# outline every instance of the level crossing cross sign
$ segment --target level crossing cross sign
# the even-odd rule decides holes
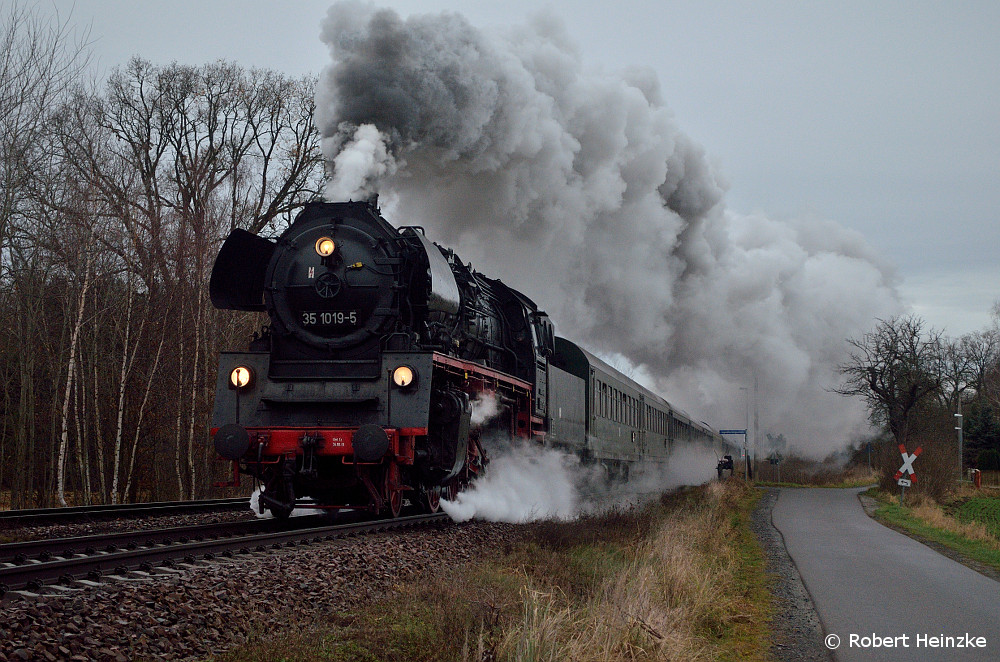
[[[913,467],[913,462],[922,452],[922,447],[918,447],[913,454],[908,454],[904,445],[900,443],[899,448],[902,458],[903,464],[893,477],[898,481],[907,481],[906,484],[917,481],[917,476]],[[910,479],[905,479],[903,475],[910,474]],[[903,482],[899,482],[900,486],[905,484]]]

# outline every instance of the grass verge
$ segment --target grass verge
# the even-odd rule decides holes
[[[910,503],[900,505],[898,496],[890,495],[873,488],[868,494],[878,500],[879,504],[874,513],[875,518],[886,524],[943,546],[968,558],[1000,571],[1000,538],[990,524],[1000,512],[1000,499],[992,498],[971,499],[948,509],[959,514],[954,517],[944,508],[932,501],[918,497]],[[982,504],[983,500],[996,503]]]
[[[760,493],[737,480],[712,484],[665,497],[643,508],[566,522],[544,522],[524,526],[522,536],[509,542],[492,557],[481,559],[449,574],[422,578],[419,582],[402,584],[365,610],[332,615],[309,629],[278,638],[261,639],[229,652],[219,660],[327,660],[331,661],[464,660],[767,660],[771,607],[762,551],[748,525]]]
[[[798,487],[821,488],[850,488],[861,487],[878,483],[879,478],[876,473],[865,468],[859,467],[853,467],[849,469],[837,472],[818,472],[812,475],[800,473],[798,480],[778,482],[772,481],[756,481],[755,485],[765,487]]]

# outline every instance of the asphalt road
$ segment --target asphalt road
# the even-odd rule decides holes
[[[873,520],[865,514],[854,489],[782,489],[772,514],[773,522],[784,538],[785,544],[815,604],[827,638],[837,635],[840,640],[834,656],[840,662],[869,661],[1000,660],[1000,584]],[[954,641],[934,641],[933,637],[955,637]],[[969,647],[983,642],[975,638],[982,636],[986,647]]]

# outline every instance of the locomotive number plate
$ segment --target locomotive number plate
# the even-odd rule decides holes
[[[301,322],[303,326],[310,327],[354,325],[358,324],[358,315],[357,311],[352,310],[348,311],[306,311],[301,313]]]

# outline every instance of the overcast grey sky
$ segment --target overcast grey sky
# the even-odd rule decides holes
[[[588,66],[612,69],[641,65],[657,71],[666,101],[682,130],[704,146],[729,184],[728,206],[743,213],[761,211],[778,218],[808,215],[829,219],[861,231],[878,251],[897,266],[902,297],[933,325],[955,336],[987,325],[990,305],[1000,297],[1000,222],[1000,39],[1000,2],[845,1],[827,3],[763,0],[739,2],[617,0],[609,2],[506,0],[500,3],[453,0],[388,0],[376,4],[393,8],[402,15],[453,10],[480,27],[514,25],[543,8],[562,20]],[[198,64],[221,58],[295,74],[318,73],[330,59],[318,36],[328,0],[281,3],[256,0],[142,2],[115,0],[40,0],[39,8],[72,14],[73,23],[90,27],[98,70],[105,74],[134,54],[154,61]]]

